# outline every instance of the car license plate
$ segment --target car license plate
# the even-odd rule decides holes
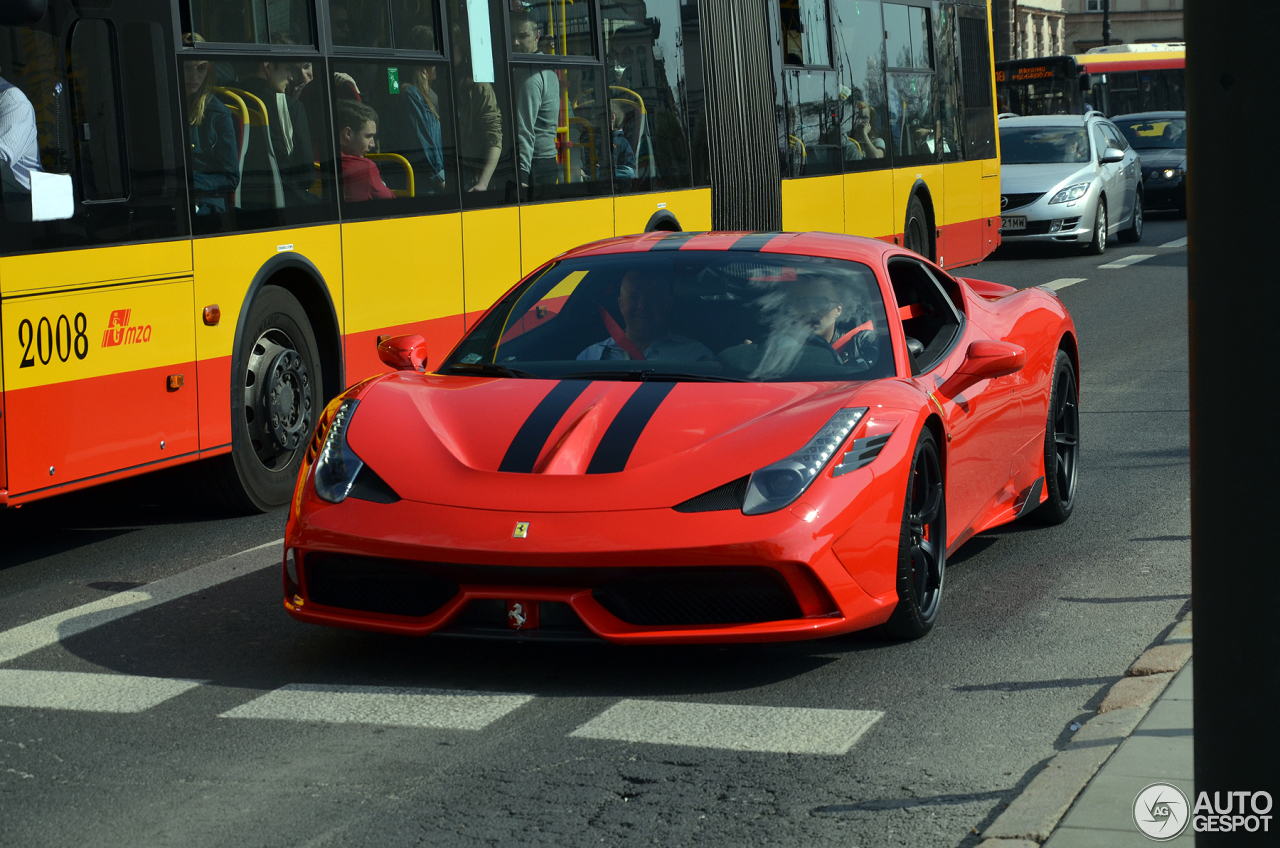
[[[1027,220],[1025,216],[1003,216],[1002,221],[1001,230],[1025,230],[1027,225]]]

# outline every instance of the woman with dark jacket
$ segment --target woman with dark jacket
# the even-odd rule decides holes
[[[238,147],[231,112],[212,93],[215,79],[210,62],[206,60],[184,61],[184,73],[192,164],[192,177],[195,211],[199,215],[220,214],[226,212],[228,199],[234,193],[240,182]],[[189,33],[183,39],[188,45],[205,40],[197,34]]]

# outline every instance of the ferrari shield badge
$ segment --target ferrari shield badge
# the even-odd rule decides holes
[[[522,539],[527,537],[529,526],[529,522],[516,522],[513,534],[513,538]]]

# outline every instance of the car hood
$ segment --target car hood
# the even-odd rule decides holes
[[[1001,165],[1001,194],[1019,194],[1047,192],[1062,184],[1069,184],[1092,181],[1096,175],[1091,164],[1081,165],[1073,163],[1062,164]]]
[[[1187,153],[1185,149],[1178,149],[1151,149],[1138,151],[1144,169],[1161,168],[1176,168],[1184,166],[1187,158]]]
[[[402,499],[478,509],[542,512],[668,508],[800,450],[840,407],[851,406],[868,383],[679,383],[479,378],[396,373],[366,388],[348,430],[348,444]]]

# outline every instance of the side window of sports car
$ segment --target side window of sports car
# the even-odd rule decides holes
[[[924,265],[907,257],[896,257],[889,262],[888,270],[909,353],[913,374],[917,375],[925,373],[937,365],[948,352],[958,337],[963,318],[938,282]]]

